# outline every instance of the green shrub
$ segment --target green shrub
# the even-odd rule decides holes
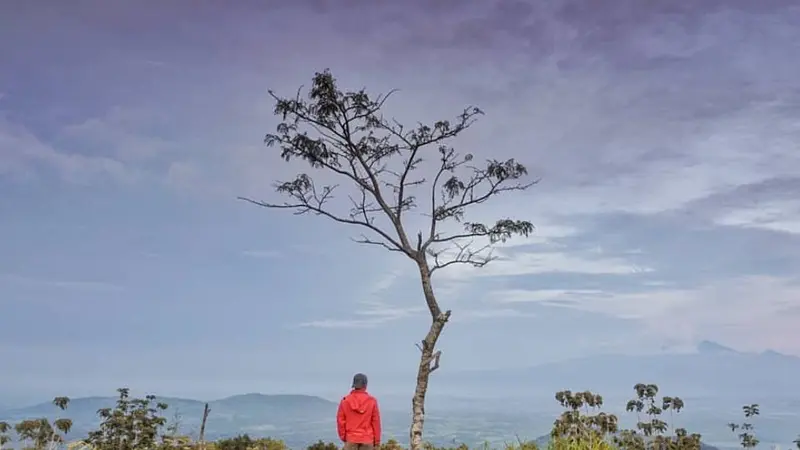
[[[339,450],[339,447],[335,443],[329,442],[325,442],[321,440],[315,443],[308,446],[306,450]]]

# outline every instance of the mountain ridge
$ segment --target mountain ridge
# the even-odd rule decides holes
[[[706,355],[729,356],[733,357],[760,356],[780,358],[800,363],[800,356],[782,353],[771,349],[766,349],[760,352],[750,352],[738,350],[711,340],[702,340],[692,347],[692,351],[667,351],[656,353],[616,353],[612,352],[570,357],[564,359],[552,360],[509,369],[498,369],[474,368],[458,370],[457,373],[481,373],[532,369],[593,359],[610,358],[638,358],[645,359],[696,356]]]
[[[536,375],[549,371],[568,371],[582,375],[589,373],[596,375],[595,371],[582,372],[568,369],[586,365],[601,366],[605,364],[609,367],[606,372],[615,376],[632,374],[639,377],[640,381],[646,378],[656,382],[665,378],[671,378],[674,374],[670,369],[660,374],[665,376],[652,376],[647,373],[650,365],[655,364],[666,368],[698,364],[700,371],[720,371],[728,378],[738,374],[729,372],[732,366],[746,366],[760,363],[766,366],[772,364],[785,365],[779,369],[793,369],[800,377],[800,357],[788,355],[771,350],[760,352],[743,352],[712,341],[701,341],[695,348],[695,352],[677,352],[650,354],[605,353],[565,359],[509,369],[472,369],[452,372],[461,375],[513,374],[525,372],[529,375]],[[634,370],[637,366],[644,367],[644,371]],[[619,364],[627,364],[632,367],[621,368]],[[765,372],[770,371],[765,367]]]
[[[162,401],[171,405],[170,402],[177,403],[196,403],[202,405],[206,403],[213,404],[240,400],[244,399],[275,400],[309,400],[333,403],[331,400],[318,396],[303,394],[267,394],[251,392],[244,394],[236,394],[212,400],[204,400],[181,397],[165,396],[156,396],[156,401]],[[70,406],[74,407],[76,403],[99,402],[112,402],[111,407],[117,401],[118,397],[110,396],[102,396],[93,395],[89,396],[70,398]],[[25,406],[10,408],[0,408],[0,413],[5,413],[13,411],[23,411],[33,409],[58,409],[50,402],[44,401]]]
[[[736,350],[732,348],[718,343],[713,341],[707,340],[703,340],[698,343],[696,347],[697,353],[702,354],[738,354],[743,353]]]

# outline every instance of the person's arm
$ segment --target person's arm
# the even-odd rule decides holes
[[[343,398],[339,405],[337,413],[337,429],[339,437],[342,442],[346,442],[346,428],[345,423],[344,404],[344,400]]]
[[[377,447],[381,445],[381,420],[379,408],[377,400],[376,399],[372,414],[372,426],[374,438],[374,445]]]

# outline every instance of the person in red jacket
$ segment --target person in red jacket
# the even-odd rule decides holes
[[[367,376],[359,372],[353,378],[352,391],[340,401],[337,416],[337,428],[339,437],[344,443],[344,450],[371,450],[381,445],[381,420],[377,400],[366,391],[367,383]]]

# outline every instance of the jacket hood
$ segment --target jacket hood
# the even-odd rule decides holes
[[[365,414],[367,411],[367,406],[371,399],[371,396],[362,390],[353,390],[350,395],[345,398],[345,403],[349,409],[360,414]]]

